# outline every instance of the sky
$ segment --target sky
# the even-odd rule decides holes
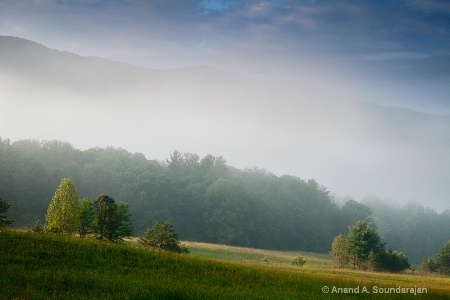
[[[336,1],[326,0],[290,1],[274,0],[270,1],[172,0],[159,1],[127,0],[104,1],[100,0],[3,0],[0,4],[0,35],[9,35],[30,39],[50,47],[83,55],[104,57],[151,68],[172,68],[195,65],[211,65],[230,70],[254,78],[310,79],[367,101],[407,107],[429,113],[450,114],[450,30],[450,2],[443,0]]]
[[[450,115],[450,2],[445,0],[391,0],[369,1],[353,0],[345,1],[323,0],[289,1],[151,0],[1,0],[0,5],[0,35],[26,38],[51,48],[87,56],[96,56],[152,69],[169,69],[194,66],[210,66],[228,71],[243,77],[263,82],[299,82],[306,95],[314,95],[314,90],[306,91],[309,87],[341,97],[409,109],[428,114]],[[449,162],[445,161],[447,146],[425,151],[426,145],[411,144],[399,146],[384,141],[380,143],[368,139],[363,142],[345,141],[330,143],[326,140],[318,140],[308,146],[298,141],[287,141],[291,132],[280,134],[276,129],[279,124],[289,124],[290,109],[296,105],[286,101],[284,110],[278,119],[271,120],[274,127],[264,126],[262,118],[278,108],[272,104],[258,111],[261,115],[248,117],[268,130],[271,138],[278,139],[277,144],[271,144],[260,128],[250,128],[248,136],[234,128],[230,133],[240,137],[233,147],[219,143],[213,148],[200,143],[193,146],[175,134],[171,140],[162,135],[159,139],[167,144],[158,154],[162,160],[174,149],[202,154],[222,155],[233,165],[246,168],[255,165],[280,174],[287,173],[306,178],[314,178],[337,194],[361,197],[367,192],[404,201],[419,200],[435,192],[434,207],[444,209],[450,193],[447,182]],[[126,133],[117,132],[98,146],[103,146],[107,143],[145,154],[150,159],[154,153],[146,152],[146,143],[127,142]],[[74,135],[66,138],[76,147],[97,146],[83,141]],[[194,138],[200,141],[214,134],[206,130]],[[320,130],[328,138],[333,130],[323,125]],[[38,136],[14,135],[12,130],[10,138],[43,138]],[[300,149],[311,156],[304,161],[298,158]],[[200,116],[202,121],[214,123],[214,117]],[[45,134],[46,139],[63,138],[55,132],[54,137]],[[203,131],[202,124],[199,120],[193,127]],[[203,112],[213,116],[214,107]],[[215,124],[210,127],[222,130],[221,124]],[[251,137],[253,145],[244,142]],[[437,153],[433,158],[428,158],[429,153]],[[435,130],[448,133],[447,128]],[[305,114],[305,120],[315,121]],[[335,152],[327,151],[331,144]],[[423,191],[416,190],[422,184]]]

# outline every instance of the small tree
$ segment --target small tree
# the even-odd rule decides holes
[[[440,250],[437,255],[437,259],[436,260],[438,267],[439,272],[440,272],[444,274],[450,274],[450,241],[448,241]]]
[[[63,178],[52,199],[47,210],[45,231],[55,233],[66,233],[71,234],[78,229],[80,222],[79,216],[80,210],[80,200],[76,190],[75,184],[69,178]]]
[[[419,274],[427,274],[438,271],[438,266],[435,259],[430,258],[426,258],[424,259],[423,259],[417,270]]]
[[[34,225],[32,231],[38,233],[42,232],[43,230],[43,229],[40,219],[38,219]]]
[[[340,234],[334,238],[331,251],[329,253],[333,258],[338,268],[341,268],[347,266],[349,262],[349,255],[348,250],[347,241],[346,237],[342,234]]]
[[[97,238],[101,240],[106,239],[110,241],[120,241],[123,237],[132,235],[132,228],[130,222],[130,215],[128,211],[128,204],[124,202],[119,202],[117,205],[114,200],[107,195],[101,193],[94,203],[94,232]]]
[[[306,262],[306,260],[301,256],[299,256],[293,260],[291,264],[291,265],[298,266],[303,266]]]
[[[173,225],[168,221],[163,222],[155,221],[152,227],[147,229],[145,236],[139,240],[142,245],[147,248],[151,248],[160,250],[173,252],[180,253],[189,253],[189,251],[184,245],[180,245],[179,241],[178,236],[173,228]]]
[[[0,199],[0,228],[3,227],[7,227],[11,225],[13,221],[10,221],[6,220],[6,214],[9,209],[12,206],[8,204]]]

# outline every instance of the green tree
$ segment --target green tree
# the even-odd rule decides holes
[[[366,222],[361,220],[357,221],[355,226],[350,226],[348,235],[347,240],[348,249],[350,257],[353,261],[354,267],[361,268],[363,269],[367,267],[365,263],[369,261],[369,256],[377,255],[385,251],[385,243],[383,243],[381,238],[374,228],[370,227]]]
[[[331,251],[329,253],[333,258],[338,268],[342,268],[348,265],[349,261],[349,255],[346,236],[342,234],[340,234],[334,238]]]
[[[444,274],[450,274],[450,241],[448,241],[440,250],[437,255],[437,259],[436,260],[438,267],[439,272],[443,273]]]
[[[117,239],[120,240],[124,237],[131,236],[133,232],[133,227],[132,227],[130,219],[131,219],[131,215],[129,212],[129,207],[128,203],[122,201],[118,201],[116,204],[116,229],[113,235],[113,238],[117,240]]]
[[[43,232],[43,228],[40,220],[39,218],[33,226],[33,227],[32,231],[38,233]]]
[[[373,228],[375,228],[375,226],[373,218],[371,217],[372,213],[371,209],[367,206],[354,200],[349,200],[343,205],[342,210],[343,215],[347,223],[347,224],[351,224],[357,222],[355,221],[361,220],[365,221],[367,224]]]
[[[79,216],[80,210],[80,199],[77,193],[75,184],[69,178],[63,178],[52,199],[47,210],[45,231],[49,232],[58,233],[66,233],[71,234],[78,229],[80,222]]]
[[[147,248],[151,248],[166,251],[180,253],[189,253],[188,249],[184,246],[180,244],[177,234],[173,228],[173,225],[168,221],[163,222],[155,221],[152,227],[147,229],[145,236],[139,240],[142,245]]]
[[[372,252],[370,256],[371,265],[375,271],[384,271],[398,273],[410,267],[408,259],[404,253],[391,250],[387,251],[383,251],[375,255]]]
[[[95,214],[93,202],[89,199],[85,198],[81,200],[80,209],[80,220],[79,233],[80,237],[83,237],[93,232],[94,230],[94,222]]]
[[[0,199],[0,227],[6,227],[12,224],[12,221],[10,221],[6,220],[6,215],[5,215],[11,206],[11,205],[8,204]]]
[[[128,211],[128,205],[124,202],[115,203],[114,199],[105,194],[100,194],[94,203],[94,211],[95,215],[94,220],[94,232],[97,238],[101,240],[118,241],[122,240],[126,236],[130,236],[132,233],[132,228],[129,222],[130,220],[130,215]]]

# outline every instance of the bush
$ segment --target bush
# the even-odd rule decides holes
[[[173,226],[169,221],[161,222],[155,221],[152,227],[147,229],[145,236],[139,240],[144,247],[149,248],[165,251],[187,254],[190,252],[184,245],[180,245],[179,241],[178,236],[173,228]]]
[[[399,273],[410,267],[408,259],[404,253],[390,250],[388,251],[379,253],[375,255],[371,255],[371,263],[375,271],[386,271],[395,273]]]
[[[421,274],[425,274],[423,275],[429,274],[433,272],[437,272],[438,268],[437,264],[435,260],[431,258],[427,258],[429,259],[423,259],[417,270],[418,273]]]
[[[302,258],[304,257],[299,256],[293,260],[291,264],[292,265],[299,266],[303,266],[306,262],[307,261]]]

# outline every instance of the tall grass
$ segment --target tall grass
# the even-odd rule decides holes
[[[336,299],[361,298],[359,294],[325,294],[321,291],[323,286],[353,287],[357,285],[366,285],[370,289],[373,285],[388,286],[419,286],[428,288],[428,293],[421,299],[447,299],[450,294],[450,279],[433,279],[441,282],[428,281],[429,287],[420,282],[403,281],[393,278],[387,278],[341,277],[339,272],[321,271],[316,273],[302,269],[286,269],[217,261],[192,256],[150,251],[124,245],[110,244],[88,239],[82,239],[24,232],[2,231],[0,233],[0,299],[323,299]],[[411,299],[411,295],[388,295],[388,299]],[[364,299],[387,299],[374,294],[366,294]]]

